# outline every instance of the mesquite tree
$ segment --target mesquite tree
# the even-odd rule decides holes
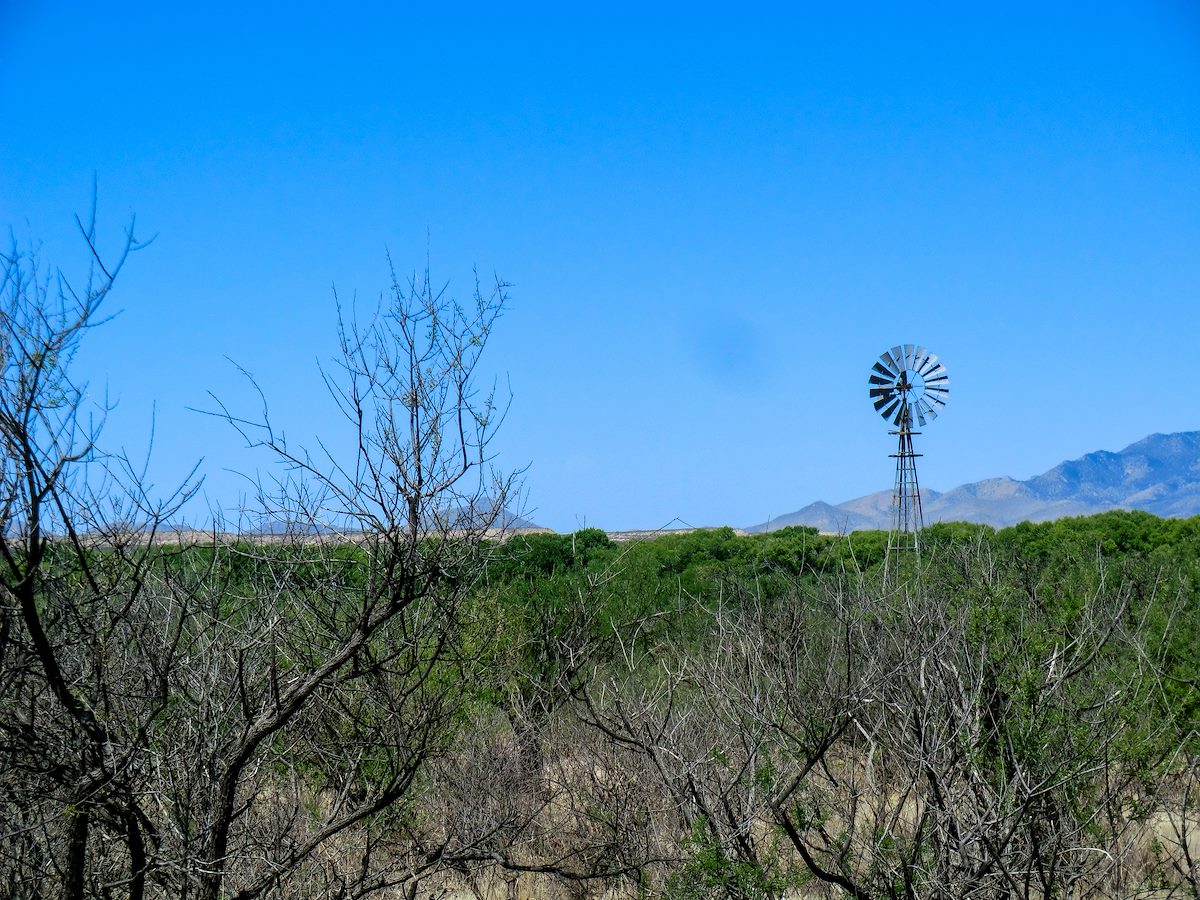
[[[275,540],[221,548],[255,579],[245,596],[232,603],[224,593],[214,607],[210,655],[223,661],[198,673],[191,696],[221,696],[215,721],[181,781],[198,785],[207,821],[194,825],[190,872],[200,898],[263,896],[302,873],[307,886],[338,895],[401,885],[413,891],[425,873],[464,848],[439,829],[413,830],[411,802],[424,765],[443,749],[478,681],[479,656],[487,636],[473,635],[462,606],[476,586],[482,542],[500,520],[514,481],[491,471],[488,447],[505,411],[493,392],[476,389],[477,365],[507,295],[501,282],[486,294],[477,286],[470,304],[462,306],[434,287],[427,274],[404,282],[394,277],[386,303],[366,325],[342,317],[337,365],[324,378],[352,434],[353,458],[340,458],[323,444],[316,454],[288,445],[266,413],[253,422],[222,407],[220,415],[286,467],[285,475],[258,492],[263,514],[286,528]]]
[[[107,410],[90,402],[86,384],[75,381],[70,364],[88,330],[100,322],[103,304],[129,254],[140,247],[131,225],[114,261],[106,263],[97,248],[94,214],[79,226],[90,260],[80,282],[41,264],[36,253],[13,246],[0,259],[0,633],[0,815],[6,823],[0,843],[0,859],[9,896],[46,895],[51,885],[62,897],[79,898],[106,884],[122,884],[132,897],[143,897],[158,830],[146,801],[147,738],[170,699],[168,670],[178,632],[179,618],[163,615],[147,587],[157,529],[188,496],[188,485],[163,502],[149,499],[125,457],[105,453],[96,445]]]
[[[483,540],[498,519],[513,482],[492,472],[488,447],[505,411],[492,392],[477,390],[477,365],[506,297],[501,283],[460,305],[424,277],[393,283],[377,315],[362,325],[349,313],[340,320],[338,363],[324,374],[349,430],[349,455],[313,455],[285,443],[267,414],[252,421],[221,406],[218,413],[286,468],[283,477],[260,491],[261,516],[275,528],[251,533],[162,538],[162,526],[188,497],[189,486],[160,503],[147,497],[134,467],[99,448],[104,410],[90,411],[85,387],[73,380],[71,361],[135,242],[131,229],[115,265],[104,266],[90,223],[81,228],[94,267],[81,288],[15,249],[3,257],[0,328],[0,751],[0,891],[14,897],[162,897],[359,896],[391,886],[410,892],[448,857],[473,852],[471,835],[427,820],[413,807],[427,766],[446,746],[473,695],[487,636],[477,634],[463,604],[474,588]]]

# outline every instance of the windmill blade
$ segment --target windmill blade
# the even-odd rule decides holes
[[[938,413],[933,403],[927,398],[923,397],[920,402],[920,403],[923,408],[924,413],[931,421],[937,418]],[[926,424],[923,421],[922,424]]]
[[[894,360],[897,374],[900,374],[905,368],[904,360],[902,351],[902,347],[898,345],[892,348],[889,352],[892,359]]]
[[[894,381],[898,374],[899,373],[887,367],[883,362],[883,357],[881,357],[881,361],[874,364],[872,370],[876,372],[880,375],[887,378],[889,382]]]
[[[931,389],[927,388],[925,392],[924,397],[932,402],[936,402],[944,406],[948,397],[948,389],[937,387]]]
[[[873,404],[876,411],[881,411],[884,406],[897,398],[897,394],[893,391],[887,393],[882,396]],[[886,418],[890,413],[890,408],[889,410],[880,412]]]
[[[886,401],[886,408],[880,410],[882,416],[886,419],[890,419],[893,412],[897,407],[903,405],[902,400],[899,396],[895,396]],[[878,409],[885,404],[881,403],[875,407]]]
[[[936,369],[942,367],[935,353],[927,353],[925,357],[917,368],[917,370],[922,377],[926,377]]]
[[[893,424],[900,426],[905,417],[905,414],[908,409],[908,403],[901,401],[899,408],[894,417]]]
[[[869,391],[869,396],[873,398],[878,397],[891,397],[895,392],[895,388],[888,386],[872,388]]]
[[[915,345],[911,344],[903,344],[905,367],[915,369],[914,358]]]
[[[943,368],[940,373],[933,373],[929,376],[924,376],[924,382],[927,386],[932,384],[935,385],[941,383],[945,383],[948,387],[949,378],[948,374]]]
[[[889,351],[885,351],[880,357],[879,365],[883,367],[893,378],[897,378],[903,369]]]
[[[915,414],[919,427],[925,426],[926,422],[925,414],[919,401],[914,404],[912,408]]]
[[[916,372],[921,373],[925,364],[925,360],[931,355],[927,348],[918,345],[914,355],[914,363],[913,367]]]
[[[892,385],[894,382],[894,378],[890,377],[884,377],[880,375],[871,375],[869,378],[869,383],[877,385]]]

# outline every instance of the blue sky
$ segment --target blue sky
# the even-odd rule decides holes
[[[511,305],[489,348],[489,367],[512,387],[513,407],[496,444],[501,465],[525,467],[526,503],[536,521],[558,530],[756,523],[822,498],[833,503],[890,486],[892,439],[867,400],[867,369],[883,349],[908,340],[933,347],[953,377],[949,408],[918,440],[923,484],[940,489],[1004,473],[1021,479],[1094,449],[1118,449],[1150,433],[1200,429],[1194,374],[1200,327],[1200,13],[1188,2],[657,5],[281,4],[246,9],[239,5],[0,3],[0,221],[69,272],[83,258],[71,224],[98,182],[101,230],[113,245],[130,216],[155,243],[132,259],[111,302],[121,315],[89,336],[79,371],[116,400],[106,441],[142,453],[155,422],[151,475],[164,488],[202,459],[206,502],[230,507],[266,458],[245,451],[232,431],[190,409],[213,406],[207,392],[248,411],[255,401],[229,359],[253,371],[294,439],[337,431],[315,367],[335,353],[333,288],[371,304],[387,283],[386,250],[403,270],[424,266],[466,298],[473,266],[512,282]]]

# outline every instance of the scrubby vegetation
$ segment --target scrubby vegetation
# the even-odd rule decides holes
[[[489,570],[507,613],[508,645],[525,648],[509,675],[538,732],[554,731],[549,709],[584,731],[556,751],[573,759],[586,745],[620,753],[626,829],[604,853],[643,852],[623,873],[652,893],[675,897],[1194,896],[1196,891],[1197,709],[1199,520],[1164,520],[1135,511],[1000,530],[957,523],[927,529],[925,552],[884,574],[881,533],[829,537],[801,527],[744,538],[727,529],[668,536],[636,545],[605,544],[599,534],[533,535],[510,540]],[[591,796],[571,802],[574,809],[594,808]]]
[[[1124,512],[1000,530],[956,523],[928,528],[921,553],[885,558],[884,534],[825,536],[801,527],[747,537],[722,528],[617,545],[600,531],[499,537],[494,531],[512,482],[490,472],[488,446],[504,405],[474,386],[474,368],[505,298],[503,284],[460,307],[421,279],[394,281],[388,306],[366,326],[344,321],[330,387],[358,450],[348,461],[290,446],[269,420],[219,413],[286,472],[259,492],[260,514],[288,527],[264,534],[174,535],[165,528],[191,488],[156,502],[123,457],[107,455],[68,366],[120,266],[100,267],[78,292],[16,251],[3,259],[0,361],[0,895],[17,898],[627,897],[700,898],[1200,897],[1200,522]]]
[[[822,535],[801,527],[747,537],[723,528],[618,545],[596,530],[478,542],[470,555],[448,556],[440,539],[418,550],[444,562],[404,611],[352,642],[393,588],[394,548],[375,537],[88,547],[83,555],[50,541],[36,600],[82,722],[54,698],[14,609],[6,612],[3,707],[5,838],[0,846],[9,896],[43,896],[80,866],[80,897],[136,890],[140,896],[196,895],[207,871],[221,871],[223,896],[441,895],[731,897],[1196,896],[1200,753],[1196,634],[1200,634],[1200,522],[1117,512],[1000,530],[961,524],[930,527],[922,554],[881,566],[882,534]],[[267,728],[306,679],[318,697],[277,728]],[[215,866],[208,842],[225,816],[225,849]],[[241,759],[229,809],[222,811],[220,789]],[[82,817],[88,840],[77,862],[72,839]]]

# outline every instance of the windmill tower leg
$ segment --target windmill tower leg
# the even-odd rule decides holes
[[[896,460],[896,470],[890,520],[888,549],[889,555],[893,551],[911,550],[920,553],[919,532],[924,528],[920,493],[916,467],[916,458],[921,455],[914,451],[912,438],[915,433],[911,429],[906,415],[901,421],[900,430],[892,433],[898,435],[898,450],[893,456]]]

